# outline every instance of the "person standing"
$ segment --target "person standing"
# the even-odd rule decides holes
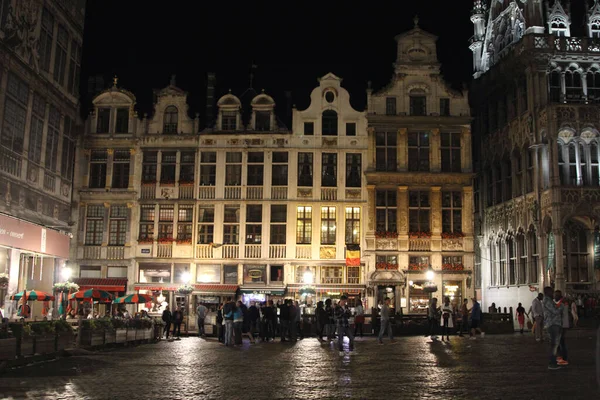
[[[542,293],[538,293],[538,295],[532,302],[530,310],[532,315],[534,319],[534,335],[537,342],[543,341],[544,314],[544,308],[542,304],[542,300],[544,299],[544,295]]]
[[[225,333],[224,342],[226,346],[233,345],[233,317],[235,309],[235,303],[233,303],[231,297],[228,297],[223,307],[223,314],[225,325]]]
[[[323,334],[327,334],[326,329],[328,322],[329,318],[325,310],[323,301],[319,301],[317,304],[315,313],[316,315],[316,332],[318,341],[322,343],[323,341]]]
[[[252,302],[250,307],[248,309],[248,313],[250,324],[250,333],[254,334],[260,332],[259,325],[260,317],[260,313],[258,307],[257,307],[255,302]]]
[[[269,341],[275,339],[275,324],[277,316],[275,310],[273,301],[269,300],[266,305],[263,309],[264,331],[264,335],[263,340]]]
[[[242,345],[242,337],[244,321],[244,312],[242,306],[242,302],[238,301],[235,309],[233,313],[233,325],[234,341],[234,345]]]
[[[445,296],[444,303],[441,308],[442,316],[440,323],[442,328],[442,341],[444,341],[444,332],[446,335],[446,340],[450,341],[449,340],[449,330],[454,327],[453,320],[453,308],[450,302],[450,298]]]
[[[334,309],[334,314],[336,322],[338,335],[338,349],[342,357],[344,355],[343,350],[343,343],[344,335],[348,336],[349,342],[349,350],[352,351],[354,350],[354,336],[351,331],[349,327],[349,317],[352,315],[346,303],[347,299],[346,295],[342,295],[338,303]]]
[[[578,316],[578,311],[576,303],[574,299],[573,300],[572,298],[570,307],[573,320],[573,327],[576,328],[577,326],[579,317]]]
[[[329,341],[333,340],[333,338],[335,334],[335,326],[333,323],[334,319],[333,318],[333,313],[332,300],[330,299],[326,299],[325,304],[325,311],[328,317],[328,319],[327,324],[325,328],[327,336],[327,340]]]
[[[176,310],[177,311],[174,311],[172,315],[173,323],[173,330],[172,334],[174,338],[176,334],[177,332],[177,338],[180,338],[180,332],[181,324],[183,321],[183,313],[181,309],[182,308],[178,306]]]
[[[280,331],[281,342],[287,342],[286,336],[290,335],[289,334],[290,329],[290,317],[289,300],[285,300],[284,303],[278,306],[279,307]]]
[[[196,310],[198,327],[198,336],[200,337],[205,336],[204,325],[205,318],[208,312],[208,311],[207,307],[202,304],[199,304]]]
[[[543,309],[544,317],[544,324],[546,325],[548,333],[550,337],[550,353],[549,357],[550,359],[548,369],[555,370],[560,368],[557,363],[557,352],[562,332],[562,309],[556,306],[554,299],[554,293],[552,287],[545,287],[544,290]]]
[[[562,314],[562,326],[561,337],[559,345],[558,352],[561,356],[557,356],[557,364],[561,366],[569,365],[568,358],[568,352],[566,342],[566,333],[570,326],[569,319],[570,307],[566,300],[562,295],[562,291],[556,290],[554,299],[557,303],[557,307],[561,308]]]
[[[516,314],[520,329],[520,333],[522,334],[524,333],[525,315],[526,313],[524,308],[521,303],[518,303],[518,306],[516,310]]]
[[[435,335],[437,325],[438,315],[437,298],[433,297],[430,301],[428,309],[429,334],[425,336],[430,336],[432,340],[437,340],[437,335]]]
[[[295,301],[294,307],[296,311],[295,318],[294,317],[295,332],[297,336],[299,336],[300,339],[304,339],[303,330],[303,324],[301,312],[302,310],[300,306],[298,301]]]
[[[479,332],[482,338],[485,334],[484,333],[479,326],[481,322],[481,318],[482,314],[481,307],[474,296],[472,299],[473,305],[471,312],[471,326],[470,339],[475,341],[476,337],[476,333]]]
[[[223,303],[220,303],[217,311],[216,322],[218,341],[222,343],[224,342],[224,328],[223,307]]]
[[[390,298],[386,298],[381,308],[380,313],[380,327],[379,334],[378,338],[379,344],[383,344],[383,336],[387,329],[390,342],[394,342],[392,327],[390,323]]]
[[[358,303],[355,309],[355,325],[354,334],[355,338],[360,330],[360,336],[362,339],[363,335],[363,325],[365,320],[364,309],[361,300],[358,300]]]
[[[464,299],[463,302],[461,309],[461,313],[462,317],[461,326],[459,332],[459,336],[463,338],[463,332],[469,332],[469,322],[468,324],[470,310],[468,308],[468,299]]]
[[[170,310],[169,311],[169,306],[166,306],[164,312],[163,310],[162,319],[165,323],[163,334],[165,334],[165,338],[168,339],[171,326],[172,318],[172,314]]]

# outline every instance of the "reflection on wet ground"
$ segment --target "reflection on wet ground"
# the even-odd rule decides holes
[[[490,336],[473,341],[464,338],[452,337],[451,343],[435,342],[423,337],[401,337],[396,342],[380,345],[372,338],[357,339],[356,352],[340,354],[333,345],[322,344],[311,338],[294,343],[262,343],[235,348],[226,348],[215,341],[191,337],[176,341],[97,352],[89,355],[68,357],[24,368],[4,371],[0,377],[0,396],[11,399],[149,399],[154,398],[177,399],[402,399],[521,399],[598,398],[595,380],[595,334],[590,331],[569,339],[570,366],[558,371],[547,371],[547,344],[534,342],[531,336],[512,335]]]

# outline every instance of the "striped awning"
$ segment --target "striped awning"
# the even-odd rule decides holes
[[[122,292],[126,291],[127,278],[76,278],[72,281],[78,285],[80,290],[97,289],[106,291],[111,292]]]
[[[314,285],[313,288],[317,294],[337,293],[344,294],[359,294],[366,289],[362,286],[332,285]],[[301,286],[288,286],[287,290],[289,294],[290,293],[296,293],[302,291],[300,290],[306,286],[303,285]]]
[[[239,285],[225,284],[193,284],[194,292],[198,291],[202,293],[215,293],[234,294],[238,289]]]

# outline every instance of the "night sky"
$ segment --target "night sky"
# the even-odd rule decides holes
[[[330,71],[343,78],[343,86],[350,91],[352,105],[362,111],[365,106],[367,81],[371,80],[375,91],[387,84],[392,76],[396,52],[394,36],[412,28],[415,14],[419,15],[420,27],[438,36],[438,54],[445,79],[458,88],[471,79],[472,57],[467,42],[473,31],[470,18],[471,0],[407,0],[362,2],[353,4],[368,6],[349,7],[353,3],[328,1],[318,2],[268,2],[264,1],[222,2],[209,5],[203,1],[170,1],[150,6],[155,2],[139,1],[88,0],[84,42],[82,90],[86,96],[88,77],[102,74],[108,84],[115,73],[119,78],[119,85],[133,92],[137,98],[139,113],[152,112],[152,89],[167,87],[172,74],[177,74],[177,86],[189,92],[190,114],[199,113],[204,116],[206,72],[216,72],[218,98],[230,88],[234,94],[241,94],[249,85],[250,65],[257,64],[253,87],[259,92],[262,88],[276,99],[278,115],[285,114],[285,90],[291,91],[293,102],[299,110],[308,107],[310,91],[317,85],[317,78]]]

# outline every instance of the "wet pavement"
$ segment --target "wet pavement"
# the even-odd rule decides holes
[[[294,343],[260,343],[252,345],[246,341],[242,347],[226,348],[214,340],[191,337],[176,341],[107,350],[86,355],[68,357],[23,368],[3,371],[0,375],[0,397],[11,399],[154,399],[391,399],[585,399],[600,398],[595,376],[595,331],[572,331],[568,341],[571,365],[556,371],[547,370],[547,343],[535,343],[531,335],[490,335],[474,341],[454,336],[448,344],[422,337],[399,337],[395,343],[378,344],[374,338],[358,338],[353,354],[346,349],[342,357],[333,345],[321,344],[313,337]]]

